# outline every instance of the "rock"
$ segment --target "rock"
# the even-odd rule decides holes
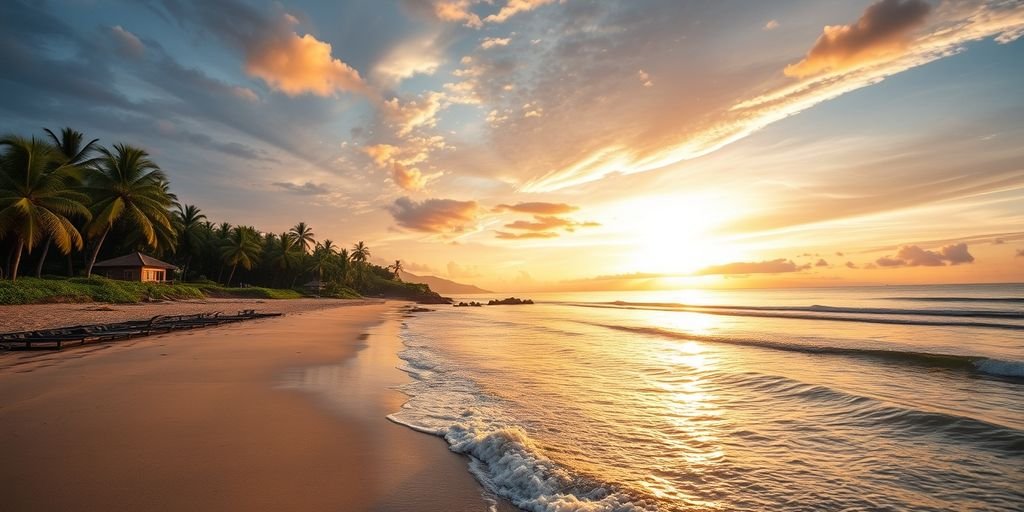
[[[514,305],[535,304],[531,299],[521,299],[514,297],[510,297],[505,299],[497,300],[492,299],[488,303],[488,305]]]

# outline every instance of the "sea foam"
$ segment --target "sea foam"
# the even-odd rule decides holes
[[[488,402],[495,399],[480,392],[472,382],[463,382],[445,368],[439,357],[426,348],[420,341],[405,336],[406,348],[398,354],[406,362],[399,368],[412,376],[414,380],[400,389],[411,398],[400,411],[388,416],[389,420],[421,432],[444,437],[452,451],[470,457],[469,470],[490,495],[506,499],[522,509],[532,512],[637,512],[658,510],[657,505],[619,490],[612,486],[575,474],[569,469],[551,460],[522,427],[502,416]]]

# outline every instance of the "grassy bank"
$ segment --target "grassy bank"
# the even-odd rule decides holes
[[[100,277],[60,279],[40,279],[23,277],[15,281],[0,281],[0,305],[83,302],[135,303],[153,300],[170,300],[201,299],[209,297],[230,298],[291,299],[303,297],[296,290],[253,287],[243,288],[228,288],[212,283],[161,284],[112,280]]]

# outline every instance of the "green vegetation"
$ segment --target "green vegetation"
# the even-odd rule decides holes
[[[318,242],[312,228],[302,221],[280,235],[250,226],[211,222],[198,206],[182,204],[170,190],[169,178],[145,150],[124,144],[113,144],[113,150],[88,142],[81,133],[66,127],[59,136],[46,129],[48,140],[10,135],[0,139],[0,278],[8,279],[0,287],[0,304],[95,301],[118,302],[205,297],[295,298],[305,295],[352,298],[364,295],[394,297],[430,302],[444,301],[427,286],[400,281],[401,261],[384,267],[370,262],[371,250],[362,240],[352,245],[351,252],[327,239]],[[139,250],[179,266],[175,284],[126,282],[90,277],[95,262]],[[25,260],[35,263],[35,278],[18,278]],[[51,246],[64,257],[49,259]],[[44,272],[66,278],[40,279]]]
[[[151,300],[166,300],[199,299],[206,297],[199,288],[189,285],[173,285],[112,280],[100,277],[61,279],[45,279],[24,277],[16,281],[0,281],[0,304],[21,304],[59,302],[66,303],[85,302],[134,303]]]

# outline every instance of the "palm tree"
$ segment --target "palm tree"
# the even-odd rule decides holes
[[[402,265],[400,260],[395,260],[394,264],[387,268],[393,269],[395,280],[401,281],[400,274],[402,270]]]
[[[81,170],[92,165],[96,159],[89,158],[97,149],[96,144],[100,139],[93,139],[83,146],[84,134],[69,127],[62,128],[59,138],[53,131],[43,128],[51,142],[62,155],[64,165],[74,166]],[[41,277],[43,268],[52,242],[48,237],[43,247],[43,251],[38,261],[35,274],[37,278]],[[67,254],[68,262],[68,276],[73,275],[70,250]],[[69,184],[70,187],[78,183]]]
[[[336,255],[335,247],[332,241],[328,239],[321,244],[317,244],[313,254],[313,267],[317,272],[318,292],[323,283],[324,277],[324,270],[331,266]]]
[[[53,145],[56,146],[64,158],[65,163],[81,167],[88,166],[96,162],[97,159],[87,158],[99,149],[95,144],[100,140],[98,139],[93,139],[83,146],[84,134],[69,127],[66,127],[61,130],[60,138],[55,134],[51,130],[44,128]]]
[[[56,148],[34,138],[10,137],[0,140],[0,145],[6,148],[0,160],[0,237],[10,234],[15,235],[14,258],[10,278],[16,281],[22,250],[30,251],[45,238],[51,239],[62,253],[67,254],[73,249],[80,249],[83,245],[82,236],[68,217],[81,216],[87,219],[91,216],[87,207],[88,197],[68,188],[78,170],[75,166],[65,164],[66,160]]]
[[[296,244],[294,235],[288,232],[282,232],[276,239],[275,246],[272,251],[272,264],[275,269],[279,270],[283,273],[287,273],[299,266],[301,254]]]
[[[315,242],[315,235],[307,224],[303,222],[298,222],[289,232],[294,235],[296,239],[296,244],[301,248],[304,253],[308,253],[311,246],[314,246]]]
[[[138,232],[150,248],[158,248],[158,227],[171,231],[171,221],[168,209],[174,202],[174,198],[167,192],[165,175],[144,150],[123,144],[114,145],[114,153],[103,147],[93,173],[87,178],[86,192],[93,197],[93,218],[87,228],[88,236],[96,241],[91,253],[85,275],[90,276],[93,265],[107,235],[115,223],[123,220],[130,223],[134,231]]]
[[[351,253],[351,257],[352,261],[361,263],[365,263],[368,259],[371,254],[370,251],[363,241],[360,241],[354,245]]]
[[[184,255],[184,263],[181,275],[182,279],[187,279],[188,271],[193,257],[201,244],[203,230],[206,217],[196,205],[180,205],[174,215],[174,220],[178,233],[178,252]]]
[[[346,286],[350,284],[351,272],[350,262],[351,263],[349,252],[343,248],[338,251],[337,264],[338,262],[338,272],[342,282]]]
[[[243,226],[236,226],[231,232],[221,249],[221,258],[224,263],[231,266],[231,271],[225,285],[229,287],[238,265],[250,270],[257,262],[261,251],[258,234],[254,228]]]

